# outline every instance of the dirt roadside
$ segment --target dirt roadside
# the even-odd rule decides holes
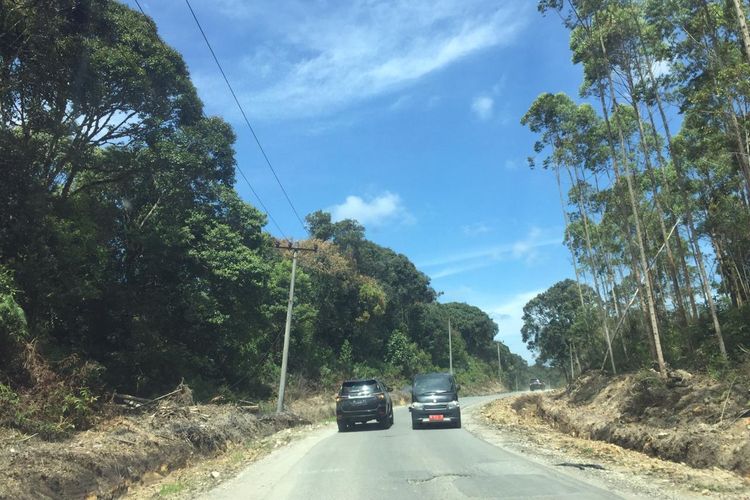
[[[568,473],[582,480],[591,482],[629,498],[662,498],[666,499],[698,497],[727,498],[750,498],[750,477],[718,468],[699,468],[658,458],[613,444],[587,438],[579,431],[579,437],[569,434],[571,426],[562,429],[553,421],[549,411],[541,410],[539,402],[555,398],[564,399],[559,392],[547,392],[516,395],[494,401],[474,411],[474,418],[467,429],[487,441]],[[591,408],[579,408],[580,412],[589,412],[584,416],[579,414],[581,422],[596,418]]]
[[[272,451],[310,433],[335,418],[335,403],[332,395],[319,394],[290,402],[284,414],[258,415],[241,406],[184,404],[173,400],[165,400],[154,406],[134,412],[125,412],[102,421],[90,430],[78,433],[65,441],[49,442],[11,430],[0,428],[0,498],[13,500],[59,498],[103,499],[120,498],[190,498],[214,487]],[[393,391],[392,396],[395,405],[404,404],[408,395],[400,391]]]
[[[317,431],[331,426],[331,422],[321,422],[313,424],[285,429],[263,438],[232,446],[224,453],[214,457],[197,460],[166,474],[148,477],[138,485],[130,489],[123,498],[133,500],[168,499],[173,500],[194,499],[235,477],[252,464],[272,453],[294,442],[308,437]]]
[[[125,498],[133,500],[144,500],[166,498],[173,500],[182,500],[195,498],[201,494],[215,488],[225,481],[233,478],[253,463],[278,449],[298,440],[306,438],[318,430],[322,430],[335,422],[335,406],[333,396],[317,395],[311,398],[289,402],[289,408],[292,413],[303,416],[314,423],[286,429],[260,439],[233,445],[224,452],[214,457],[197,460],[184,467],[154,478],[130,489]],[[408,404],[411,394],[403,390],[395,390],[391,394],[394,406]]]
[[[8,433],[0,436],[0,499],[17,499],[75,498],[98,499],[118,498],[137,486],[155,481],[161,477],[192,462],[219,455],[235,447],[257,442],[260,451],[269,445],[262,439],[280,431],[310,423],[292,414],[257,416],[234,406],[202,405],[179,406],[165,402],[145,414],[118,416],[103,422],[94,429],[77,434],[71,439],[59,442],[45,442],[32,438],[19,438],[18,434]]]

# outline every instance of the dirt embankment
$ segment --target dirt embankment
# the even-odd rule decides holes
[[[0,498],[18,499],[69,498],[116,498],[126,493],[131,486],[140,483],[145,476],[158,476],[184,466],[193,459],[215,456],[230,446],[261,438],[283,429],[293,427],[308,422],[291,414],[267,416],[257,416],[235,406],[202,405],[180,406],[165,402],[143,414],[116,417],[102,423],[92,430],[80,433],[65,442],[40,442],[35,439],[19,440],[17,436],[7,436],[0,447]]]
[[[705,376],[694,376],[682,371],[675,371],[666,378],[659,377],[654,371],[610,377],[598,372],[585,375],[567,389],[549,393],[525,395],[515,400],[511,407],[520,414],[531,412],[556,429],[575,436],[612,443],[630,449],[643,452],[649,455],[699,468],[722,468],[750,478],[750,394],[744,385],[720,383]]]
[[[94,429],[76,434],[68,440],[48,443],[37,436],[25,436],[19,432],[0,429],[0,499],[86,498],[108,499],[143,490],[142,486],[162,483],[167,477],[180,476],[175,472],[230,451],[232,469],[243,462],[237,454],[258,444],[259,450],[251,450],[248,456],[257,456],[268,444],[264,439],[282,430],[336,417],[334,394],[320,394],[290,401],[287,406],[289,412],[281,415],[256,415],[255,408],[230,405],[193,405],[190,396],[187,401],[178,400],[178,394],[154,405],[128,410],[120,406],[115,412],[125,413],[100,422]],[[395,406],[405,404],[410,400],[408,392],[394,391],[391,395]]]

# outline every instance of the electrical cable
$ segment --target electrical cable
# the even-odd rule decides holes
[[[305,224],[295,207],[270,161],[270,160],[263,147],[242,106],[211,45],[194,10],[191,5],[189,0],[184,0],[187,5],[206,44],[238,108],[258,147],[268,166],[279,186],[294,214],[304,230],[307,231]]]
[[[242,169],[236,164],[236,170],[240,175],[243,179],[267,216],[269,220],[277,230],[282,237],[287,240],[291,241],[290,239],[282,229],[263,202],[259,195],[255,190],[247,177]],[[134,0],[138,8],[145,17],[146,15],[139,1],[140,0]],[[193,12],[193,16],[198,24],[198,20]],[[208,40],[206,39],[204,33],[204,39],[208,45]],[[202,28],[200,28],[200,24],[197,25],[203,34]],[[226,80],[226,76],[223,77],[229,86],[229,82]],[[192,13],[192,9],[188,2],[188,6]],[[223,76],[223,71],[219,65],[219,67]],[[234,96],[234,94],[230,85],[230,90]],[[212,55],[213,51],[209,45]],[[215,61],[216,59],[215,55],[214,57]],[[236,95],[235,98],[236,101]]]

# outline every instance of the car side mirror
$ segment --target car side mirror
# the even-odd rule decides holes
[[[456,387],[456,392],[460,391],[461,387],[460,384],[457,384]]]

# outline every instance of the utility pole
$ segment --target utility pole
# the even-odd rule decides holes
[[[451,336],[452,338],[451,327],[451,321],[449,317],[448,322],[448,326],[449,348],[449,368],[450,374],[453,374],[452,349],[452,341]]]
[[[275,247],[292,251],[293,257],[289,295],[286,318],[284,337],[282,361],[279,388],[279,393],[277,405],[277,414],[283,411],[288,359],[288,355],[290,339],[292,314],[293,310],[295,281],[297,258],[298,252],[303,251],[317,251],[317,245],[313,248],[306,248],[295,246],[290,240],[286,247],[282,247],[277,240]]]
[[[498,341],[497,345],[497,349],[498,367],[498,379],[500,380],[502,377],[502,369],[500,353],[500,344]]]

